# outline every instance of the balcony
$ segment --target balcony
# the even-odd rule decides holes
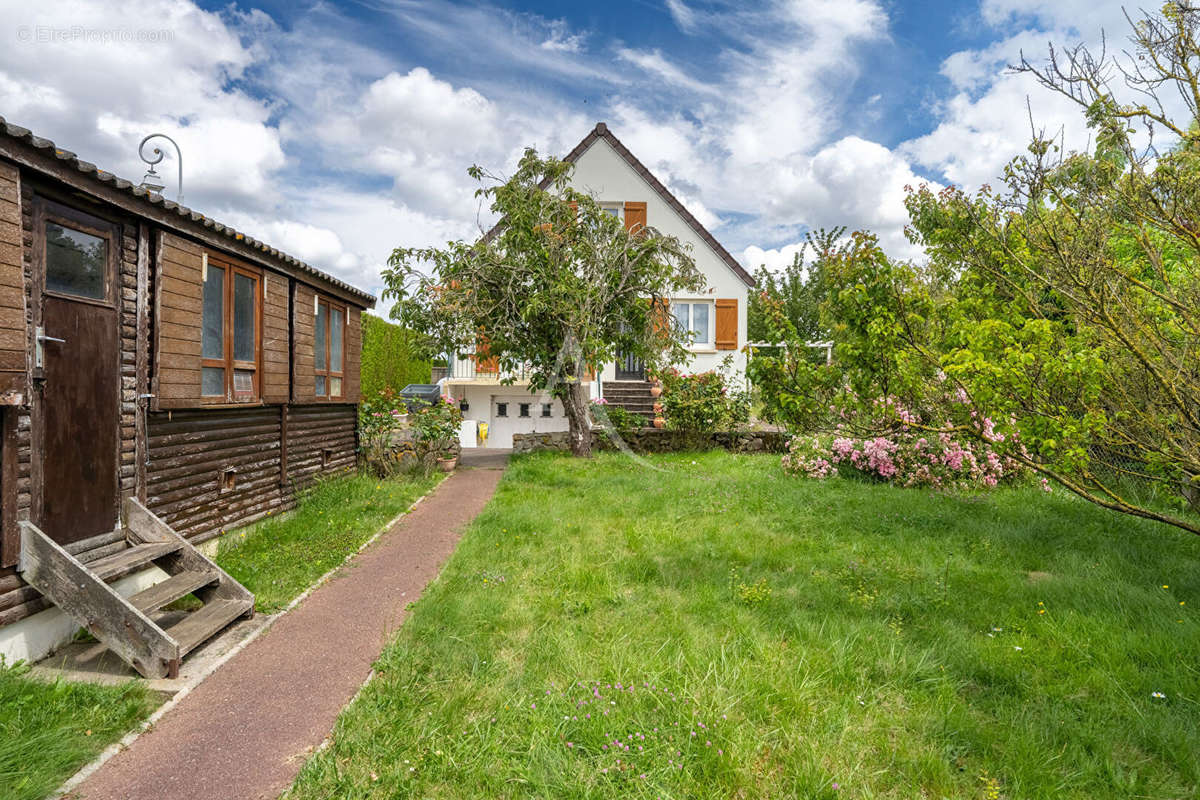
[[[526,368],[501,370],[494,360],[477,361],[473,354],[464,354],[460,356],[452,355],[448,360],[445,379],[446,385],[471,383],[476,384],[496,384],[509,383],[520,384],[529,382],[529,372]]]

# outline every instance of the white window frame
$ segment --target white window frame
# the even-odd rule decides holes
[[[603,202],[599,202],[598,204],[602,210],[607,213],[611,213],[624,224],[624,216],[625,212],[623,203]]]
[[[670,299],[670,311],[673,321],[678,321],[675,311],[678,306],[688,305],[687,324],[687,331],[691,332],[692,328],[693,313],[692,309],[696,305],[702,304],[708,306],[708,313],[706,337],[705,341],[689,342],[690,349],[694,351],[715,351],[715,302],[710,299],[702,298],[698,299],[686,298]]]

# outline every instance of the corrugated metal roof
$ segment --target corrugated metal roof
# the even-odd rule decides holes
[[[373,305],[376,299],[373,295],[336,278],[268,244],[253,238],[198,212],[162,197],[79,158],[75,153],[59,148],[52,141],[35,135],[30,130],[10,123],[0,116],[0,134],[30,145],[36,149],[50,153],[58,160],[75,169],[83,176],[111,188],[127,193],[145,203],[176,214],[185,222],[198,225],[257,250],[364,300],[367,305]]]

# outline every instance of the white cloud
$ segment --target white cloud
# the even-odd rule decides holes
[[[666,6],[670,15],[677,26],[683,32],[689,34],[695,33],[699,26],[697,13],[681,0],[666,0]]]
[[[898,149],[917,163],[940,172],[952,183],[973,191],[984,184],[997,184],[1007,161],[1025,152],[1035,129],[1056,137],[1061,134],[1069,147],[1082,150],[1088,146],[1088,130],[1077,106],[1064,98],[1048,94],[1025,75],[1004,75],[996,78],[981,96],[975,97],[966,92],[959,92],[941,105],[939,124],[929,133],[904,144]],[[1027,104],[1033,96],[1037,99],[1031,114]]]
[[[201,10],[186,0],[138,0],[109,4],[69,1],[44,4],[0,0],[0,17],[6,21],[10,39],[0,51],[0,104],[5,116],[126,177],[138,179],[145,167],[135,154],[136,144],[147,133],[161,130],[177,139],[185,150],[185,182],[189,195],[208,202],[249,201],[266,187],[284,161],[277,131],[270,125],[268,105],[232,87],[255,58],[217,14]],[[160,41],[127,42],[121,36],[153,31]],[[172,176],[175,164],[166,164],[165,175]],[[26,39],[13,34],[15,29],[28,31]],[[169,195],[174,191],[174,178],[168,177]]]
[[[1098,30],[1125,31],[1118,8],[1081,1],[981,0],[978,20],[995,31],[996,42],[947,56],[940,68],[951,90],[929,102],[927,132],[890,148],[846,127],[847,105],[866,95],[865,120],[889,105],[874,91],[861,92],[863,50],[890,46],[889,21],[884,0],[771,0],[762,6],[663,0],[675,25],[686,34],[710,34],[721,49],[701,73],[671,51],[596,40],[597,34],[557,20],[480,5],[390,0],[378,8],[409,36],[435,42],[467,79],[406,62],[404,47],[374,49],[333,6],[318,4],[281,26],[262,11],[203,11],[187,0],[66,1],[48,4],[0,0],[0,17],[13,25],[171,31],[170,43],[133,46],[92,41],[12,42],[0,49],[0,109],[5,116],[135,181],[145,169],[133,150],[144,133],[159,129],[177,138],[184,150],[186,202],[362,287],[378,291],[378,271],[395,245],[429,245],[476,234],[483,224],[466,168],[475,162],[498,172],[510,170],[526,144],[561,156],[600,119],[606,119],[625,144],[750,267],[789,264],[805,228],[841,226],[874,230],[893,256],[917,256],[904,238],[903,186],[923,182],[922,171],[971,188],[996,179],[1006,161],[1024,149],[1030,133],[1024,102],[1031,96],[1037,126],[1063,131],[1070,146],[1086,146],[1088,134],[1077,108],[1005,69],[1023,51],[1037,58],[1050,41],[1098,40]],[[160,167],[172,196],[174,165]]]
[[[985,183],[998,184],[1005,165],[1014,157],[1024,154],[1034,134],[1056,138],[1066,150],[1085,151],[1091,147],[1093,133],[1088,128],[1079,104],[1040,85],[1032,74],[1015,72],[1009,67],[1020,63],[1023,56],[1036,66],[1045,65],[1051,42],[1059,52],[1081,42],[1097,55],[1101,52],[1104,31],[1110,35],[1128,30],[1121,8],[1075,0],[1043,5],[1027,0],[984,0],[981,10],[984,20],[1009,34],[984,48],[958,51],[944,60],[940,72],[952,82],[954,93],[933,106],[937,123],[928,133],[902,144],[897,150],[920,165],[942,173],[949,181],[973,191]],[[1033,19],[1038,26],[1010,33],[1015,20]],[[1126,90],[1118,80],[1110,87],[1119,95]],[[1173,97],[1166,96],[1168,108],[1173,106]]]
[[[284,211],[286,218],[231,211],[221,219],[255,238],[270,242],[274,246],[377,296],[383,291],[380,273],[393,249],[400,247],[423,247],[441,245],[449,241],[477,236],[480,228],[474,221],[454,220],[412,209],[396,202],[389,194],[348,191],[333,185],[315,185],[307,192],[293,194]],[[389,305],[381,301],[377,309],[385,316]]]
[[[890,255],[900,258],[915,258],[921,254],[904,238],[903,229],[909,220],[904,204],[906,189],[925,182],[935,190],[942,188],[937,183],[924,180],[916,174],[905,158],[879,144],[851,136],[843,139],[817,153],[812,160],[812,180],[824,190],[827,198],[820,206],[808,212],[816,227],[846,225],[850,230],[865,229],[877,234],[883,247]]]
[[[545,153],[560,153],[575,143],[563,139],[586,127],[583,118],[543,103],[531,114],[519,108],[502,108],[471,87],[456,87],[419,66],[403,74],[393,72],[373,82],[350,108],[316,133],[327,147],[348,152],[360,172],[391,177],[396,201],[411,208],[460,221],[473,217],[476,207],[473,192],[478,185],[467,176],[467,168],[475,163],[495,172],[513,168],[525,145],[536,144]]]
[[[916,174],[903,157],[880,144],[851,136],[826,146],[804,161],[793,163],[789,192],[779,199],[779,207],[768,209],[763,219],[802,220],[808,229],[846,227],[848,231],[867,230],[876,233],[885,252],[896,258],[920,258],[921,252],[907,241],[903,231],[908,219],[904,203],[906,188],[926,184],[937,191],[941,186]],[[776,248],[747,247],[743,252],[750,268],[765,264],[772,269],[788,264],[801,245],[795,242]]]
[[[583,50],[585,38],[582,34],[570,32],[566,23],[560,20],[550,22],[549,29],[549,35],[539,45],[542,49],[570,53],[578,53]]]
[[[742,263],[752,272],[763,266],[772,271],[777,272],[792,264],[796,256],[802,253],[805,249],[803,243],[794,243],[779,248],[765,249],[753,245],[746,247],[742,253]]]
[[[619,58],[657,77],[667,84],[700,94],[719,95],[719,91],[716,87],[694,78],[664,57],[660,50],[642,51],[621,47],[617,52]]]
[[[1125,9],[1120,3],[1099,3],[1092,0],[1056,0],[1049,2],[1042,0],[981,0],[980,10],[983,21],[998,29],[1011,26],[1015,22],[1025,20],[1034,21],[1042,30],[1052,30],[1067,33],[1084,29],[1089,39],[1092,31],[1106,29],[1110,36],[1123,35],[1128,29],[1124,14]]]

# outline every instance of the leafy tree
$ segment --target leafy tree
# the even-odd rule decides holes
[[[823,229],[808,232],[800,250],[783,272],[775,272],[761,265],[754,275],[759,292],[750,295],[747,320],[749,341],[774,341],[768,305],[777,305],[805,341],[825,340],[828,336],[820,320],[820,305],[826,298],[828,286],[825,276],[825,264],[829,257],[838,250],[845,236],[845,226],[829,230]],[[812,258],[806,266],[805,259],[810,252]]]
[[[523,368],[529,373],[531,389],[545,389],[562,402],[568,419],[571,450],[577,457],[590,455],[588,403],[584,382],[589,369],[615,359],[618,352],[634,354],[656,367],[682,360],[688,354],[680,331],[668,321],[666,299],[674,290],[700,290],[704,282],[685,244],[651,227],[631,232],[590,197],[569,187],[571,164],[526,150],[514,174],[504,181],[474,165],[468,173],[481,184],[476,196],[486,199],[501,220],[494,231],[475,242],[452,241],[443,248],[397,248],[383,274],[386,297],[397,300],[396,316],[418,330],[426,330],[442,351],[463,353],[475,348],[480,358],[496,358],[502,370]]]
[[[917,189],[907,199],[913,241],[925,246],[930,262],[916,266],[889,261],[870,237],[856,236],[855,245],[831,263],[828,278],[835,287],[823,309],[836,343],[837,363],[832,369],[776,369],[787,398],[779,402],[798,424],[896,428],[902,414],[940,422],[930,430],[976,437],[1084,498],[1111,509],[1200,533],[1200,523],[1184,507],[1200,508],[1200,189],[1200,134],[1194,121],[1200,105],[1200,55],[1195,34],[1199,13],[1177,4],[1133,24],[1131,61],[1114,62],[1080,47],[1051,55],[1046,66],[1019,66],[1080,105],[1096,135],[1094,153],[1066,153],[1042,134],[1005,171],[1006,192]],[[1121,103],[1107,84],[1114,73],[1137,92],[1139,103]],[[1189,119],[1178,123],[1165,111],[1167,92],[1182,96]],[[1152,133],[1166,128],[1176,140],[1168,150],[1154,146]],[[1159,497],[1139,498],[1131,486],[1159,486]]]

